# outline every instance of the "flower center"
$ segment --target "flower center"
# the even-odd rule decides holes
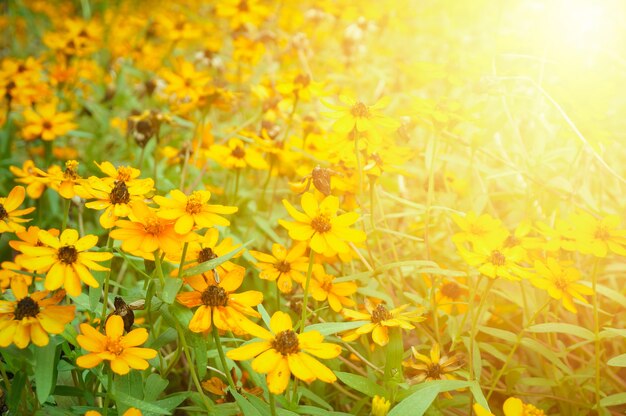
[[[47,120],[42,123],[42,127],[44,130],[48,130],[52,129],[53,126],[51,122]]]
[[[330,219],[325,215],[320,215],[316,217],[311,221],[311,226],[316,232],[323,233],[330,231],[332,227],[330,223]]]
[[[57,254],[58,260],[66,264],[73,264],[77,261],[78,253],[74,246],[64,246],[59,248]]]
[[[14,314],[15,315],[14,320],[21,320],[27,317],[36,317],[40,310],[38,303],[29,297],[25,297],[17,302],[17,305]]]
[[[561,276],[557,276],[554,281],[554,285],[560,290],[564,292],[566,291],[569,285],[569,283],[566,279]]]
[[[243,159],[246,153],[242,146],[238,146],[234,148],[231,153],[232,156],[239,159]]]
[[[427,378],[430,379],[439,379],[441,375],[441,368],[439,364],[438,363],[434,363],[429,365],[426,371]]]
[[[521,242],[522,241],[513,235],[511,235],[507,237],[507,238],[504,242],[504,247],[508,247],[509,248],[514,247],[520,244]]]
[[[275,338],[272,342],[272,348],[283,355],[294,354],[299,352],[299,343],[297,335],[293,330],[286,330],[277,334]]]
[[[131,180],[132,171],[130,167],[119,167],[117,171],[118,177],[117,175],[117,180],[119,181],[126,182]]]
[[[457,284],[453,282],[447,282],[442,285],[442,286],[440,290],[443,295],[451,299],[458,299],[461,295],[462,291],[460,286]]]
[[[4,205],[2,204],[0,204],[0,221],[5,220],[7,217],[8,219],[8,213],[4,207]]]
[[[497,250],[493,250],[489,259],[490,262],[496,266],[501,266],[505,265],[506,261],[506,257],[499,251]]]
[[[371,315],[371,322],[374,323],[378,323],[382,321],[390,319],[393,317],[391,313],[386,309],[384,305],[380,304],[379,303],[374,310]]]
[[[120,342],[119,338],[117,339],[108,338],[107,341],[106,346],[106,350],[111,353],[117,356],[123,353],[124,349],[120,344]]]
[[[195,192],[193,192],[189,197],[186,206],[186,212],[190,214],[196,214],[202,211],[202,205],[201,198],[199,194]]]
[[[162,229],[161,221],[158,218],[154,217],[149,217],[151,218],[147,218],[144,228],[145,232],[154,235],[158,235],[161,233]]]
[[[66,168],[64,172],[64,179],[69,180],[75,180],[79,178],[79,176],[76,171],[78,164],[79,163],[74,160],[70,160],[65,163]]]
[[[545,416],[545,413],[541,410],[532,405],[528,404],[523,404],[523,416]]]
[[[609,230],[603,226],[599,226],[596,230],[594,236],[596,239],[603,240],[609,240],[611,236]]]
[[[368,108],[364,103],[360,102],[359,102],[352,106],[351,110],[351,114],[355,117],[361,117],[368,118],[370,117],[370,113]]]
[[[275,269],[282,273],[286,273],[290,272],[291,268],[290,264],[284,261],[280,261],[274,264]]]
[[[215,285],[210,285],[203,293],[202,291],[201,299],[204,305],[214,307],[227,306],[228,302],[228,295],[224,289],[220,287]]]
[[[207,247],[199,251],[198,256],[198,262],[201,263],[214,259],[218,257],[214,252],[212,249]]]
[[[114,186],[110,193],[110,202],[113,204],[127,204],[130,200],[130,195],[127,187],[124,181],[116,181]]]

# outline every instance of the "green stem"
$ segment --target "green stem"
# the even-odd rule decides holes
[[[70,209],[71,205],[71,199],[66,199],[64,203],[64,212],[62,220],[61,232],[65,230],[68,222]]]
[[[593,306],[594,328],[594,348],[595,370],[595,394],[597,410],[596,411],[600,414],[600,401],[601,397],[600,382],[601,358],[601,340],[599,335],[600,331],[598,298],[597,293],[597,274],[599,262],[599,258],[596,258],[593,269],[591,278],[592,282],[592,287],[593,293],[592,298]]]
[[[106,319],[108,306],[108,297],[111,271],[112,259],[110,259],[108,266],[109,270],[107,271],[104,279],[103,296],[103,303],[100,324],[100,330],[104,327]],[[109,235],[107,238],[107,248],[109,252],[111,252],[114,241]]]
[[[269,393],[269,403],[271,412],[271,416],[276,416],[276,411],[275,398],[273,394],[271,393]]]
[[[276,311],[280,311],[281,307],[280,309],[281,304],[280,299],[281,293],[278,284],[278,280],[276,280]]]
[[[535,313],[530,319],[526,325],[517,335],[516,340],[506,359],[504,363],[496,375],[489,388],[489,392],[486,397],[487,401],[491,397],[497,384],[506,370],[508,366],[510,361],[517,349],[520,345],[523,337],[524,332],[531,326],[532,326],[539,315],[550,303],[551,299],[549,298],[545,304],[539,309]]]
[[[177,321],[175,321],[176,329],[179,336],[179,340],[182,345],[183,351],[185,355],[187,361],[189,365],[190,370],[194,384],[204,403],[207,410],[211,410],[212,407],[208,399],[203,390],[197,374],[195,366],[190,355],[188,346],[185,339],[184,333]]]
[[[188,246],[188,242],[185,242],[183,246],[183,248],[180,262],[178,272],[177,277],[180,278],[182,277],[183,269],[186,257]]]
[[[214,340],[217,348],[220,361],[227,379],[229,385],[233,391],[236,391],[236,387],[229,370],[227,366],[226,359],[221,343],[220,337],[219,335],[219,331],[212,321],[212,331]]]
[[[110,403],[110,399],[112,387],[113,378],[112,374],[112,370],[109,368],[107,371],[107,386],[104,404],[103,407],[103,416],[107,416],[108,414],[109,407]]]
[[[495,280],[489,278],[487,284],[485,291],[482,296],[478,307],[472,317],[470,332],[470,347],[469,351],[470,355],[470,369],[470,381],[473,381],[475,376],[475,370],[473,367],[474,340],[476,336],[476,326],[479,321],[482,314],[482,310],[489,293],[495,281]]]
[[[0,357],[0,373],[4,382],[7,393],[7,395],[10,393],[11,389],[11,385],[6,372],[4,364],[5,364],[2,357]]]
[[[355,155],[357,163],[358,177],[358,194],[362,194],[362,183],[363,181],[362,176],[361,161],[359,148],[358,144],[359,134],[355,127],[351,134],[353,134],[354,138],[355,148]]]
[[[237,169],[236,172],[235,186],[234,190],[233,203],[235,203],[236,204],[238,196],[239,183],[240,177],[241,169]]]
[[[162,266],[160,254],[160,250],[157,249],[154,253],[155,264],[155,268],[160,281],[162,286],[162,290],[164,290],[165,286],[165,280],[162,268]]]
[[[310,281],[314,262],[314,257],[315,253],[313,249],[309,248],[310,252],[309,261],[306,278],[304,289],[302,305],[302,312],[301,321],[299,327],[299,332],[302,333],[306,322],[307,314],[307,307]]]

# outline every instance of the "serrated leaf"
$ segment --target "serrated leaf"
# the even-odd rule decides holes
[[[325,336],[338,333],[349,330],[357,328],[369,323],[369,321],[351,321],[349,322],[333,322],[321,323],[310,325],[305,328],[304,332],[317,331]]]
[[[383,397],[386,395],[385,389],[379,385],[374,381],[368,378],[355,374],[348,373],[344,372],[335,372],[335,374],[343,383],[352,388],[370,397],[373,397],[377,395]]]
[[[35,348],[35,372],[36,392],[37,398],[40,404],[44,403],[52,391],[56,384],[57,374],[57,365],[59,358],[59,349],[54,340],[50,339],[47,345],[43,347],[39,347]]]
[[[537,333],[560,333],[573,335],[590,341],[595,339],[595,334],[591,331],[585,328],[576,325],[564,323],[544,323],[540,324],[534,325],[527,329],[527,331]]]

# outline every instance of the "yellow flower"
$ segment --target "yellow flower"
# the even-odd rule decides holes
[[[424,381],[441,380],[452,380],[457,379],[451,373],[459,369],[466,363],[463,354],[455,354],[451,356],[445,355],[442,357],[439,344],[435,343],[431,348],[429,356],[424,355],[420,353],[412,346],[412,350],[414,359],[419,361],[410,360],[404,361],[403,364],[408,370],[408,376],[412,378],[412,382],[416,383],[420,383]]]
[[[216,6],[216,12],[218,16],[228,18],[230,22],[231,29],[235,29],[248,24],[257,27],[262,23],[266,16],[270,15],[270,9],[258,0],[222,0]]]
[[[466,242],[470,242],[474,246],[482,244],[488,244],[495,239],[500,239],[502,235],[509,233],[502,225],[501,221],[492,217],[488,214],[483,214],[478,216],[473,212],[469,212],[464,216],[456,214],[451,215],[453,220],[461,230],[452,236],[452,241],[458,244]]]
[[[140,179],[141,171],[130,166],[120,166],[116,168],[112,163],[105,161],[100,164],[95,163],[102,172],[109,176],[100,179],[108,183],[114,184],[117,182],[124,182],[127,187],[132,188],[140,188],[145,189],[145,194],[153,190],[154,182],[152,178]]]
[[[44,287],[48,290],[55,290],[63,286],[69,295],[77,296],[82,292],[81,281],[92,287],[100,286],[91,273],[91,270],[102,271],[110,270],[96,263],[113,258],[112,253],[102,252],[89,252],[85,251],[97,245],[98,237],[94,235],[88,235],[80,239],[77,231],[73,229],[65,229],[58,238],[43,229],[39,231],[38,238],[43,245],[39,246],[21,245],[20,250],[29,258],[22,263],[31,270],[36,270],[41,273],[47,270]]]
[[[18,285],[27,288],[31,285],[33,278],[31,275],[20,273],[24,268],[17,264],[9,261],[5,261],[0,264],[0,293],[4,293],[6,289],[14,285]]]
[[[492,240],[483,244],[475,244],[472,252],[459,245],[458,249],[461,255],[469,265],[477,268],[480,273],[490,278],[494,279],[502,277],[508,280],[517,281],[528,276],[528,271],[523,267],[519,263],[526,259],[527,255],[525,250],[521,246],[509,247],[504,246],[505,240],[502,239],[498,240]],[[506,233],[501,236],[506,238]]]
[[[65,171],[55,165],[49,168],[46,175],[50,187],[58,192],[64,199],[72,199],[76,194],[74,186],[82,181],[82,179],[78,173],[77,170],[79,163],[74,160],[70,160],[65,163]]]
[[[372,405],[371,416],[386,416],[388,413],[391,405],[390,401],[383,397],[376,395],[372,398]]]
[[[217,228],[208,228],[204,235],[194,240],[189,242],[185,262],[183,270],[193,267],[216,258],[227,254],[240,247],[242,244],[233,244],[233,240],[229,237],[224,239],[218,244],[219,236],[219,232]],[[219,276],[232,270],[238,266],[229,260],[219,265],[215,270],[218,272]],[[172,256],[172,260],[180,263],[182,252]],[[233,258],[240,257],[243,253],[243,249],[234,255]],[[172,272],[172,276],[178,276],[178,270],[176,269]]]
[[[104,210],[99,219],[100,224],[103,228],[108,229],[112,228],[120,217],[127,217],[131,213],[135,203],[142,203],[145,198],[145,194],[149,192],[153,189],[153,180],[137,182],[130,186],[125,181],[117,180],[113,182],[94,177],[91,177],[80,185],[75,186],[76,193],[81,197],[88,200],[95,199],[95,201],[91,201],[84,203],[87,208],[98,210]]]
[[[347,341],[353,341],[363,334],[372,332],[372,340],[380,346],[385,346],[389,341],[388,327],[398,327],[407,330],[416,328],[411,322],[419,322],[425,320],[418,311],[402,312],[410,306],[408,304],[389,310],[381,303],[375,307],[366,301],[365,306],[367,312],[363,312],[347,309],[343,309],[343,315],[350,319],[357,320],[366,320],[371,321],[356,329],[349,332],[342,338]]]
[[[92,368],[98,365],[104,360],[110,361],[111,370],[120,375],[127,374],[130,369],[146,370],[149,366],[147,360],[157,356],[157,351],[149,348],[137,348],[148,339],[148,331],[144,328],[140,328],[130,331],[124,336],[124,325],[122,317],[113,314],[107,321],[105,327],[106,335],[102,334],[88,324],[80,324],[81,335],[76,338],[79,345],[90,353],[77,358],[76,363],[81,368]]]
[[[252,367],[256,372],[267,375],[267,384],[270,392],[274,394],[281,394],[287,389],[291,374],[299,379],[309,383],[317,379],[329,383],[336,382],[335,374],[311,355],[325,359],[336,358],[341,352],[341,347],[337,345],[323,342],[323,337],[318,331],[308,331],[298,334],[294,332],[291,318],[288,314],[278,311],[270,318],[270,326],[271,332],[249,321],[245,323],[244,329],[249,333],[263,340],[259,342],[253,342],[227,352],[227,356],[234,360],[247,360],[256,357],[252,362]]]
[[[57,112],[57,102],[53,100],[49,103],[36,105],[34,109],[30,108],[24,111],[24,125],[22,128],[22,137],[26,140],[33,140],[37,138],[47,141],[51,141],[58,137],[63,136],[78,126],[73,121],[73,114],[68,112]]]
[[[359,219],[359,215],[353,211],[337,216],[337,211],[339,207],[339,199],[331,195],[326,197],[319,203],[313,194],[308,192],[302,195],[301,203],[304,213],[297,210],[285,199],[283,203],[289,213],[296,221],[295,223],[279,220],[279,223],[289,231],[289,236],[296,241],[308,241],[310,248],[316,252],[325,256],[332,256],[338,253],[346,253],[350,251],[350,247],[346,242],[361,243],[367,238],[363,231],[348,228]]]
[[[7,197],[0,197],[0,234],[6,232],[20,232],[25,230],[25,227],[20,224],[31,220],[29,219],[19,218],[22,216],[30,213],[36,209],[33,207],[20,210],[16,209],[23,203],[25,196],[25,189],[21,186],[16,186],[10,192]]]
[[[58,291],[52,297],[46,298],[48,291],[37,291],[29,296],[26,285],[14,284],[10,287],[16,299],[15,301],[0,300],[0,347],[6,347],[12,343],[21,349],[26,348],[31,341],[38,346],[46,346],[50,340],[48,334],[58,334],[64,331],[65,325],[73,320],[75,312],[75,306],[61,306],[57,305],[65,296],[65,291]]]
[[[245,268],[238,266],[217,280],[214,271],[185,278],[185,282],[192,287],[195,291],[180,293],[176,298],[178,302],[189,308],[199,306],[189,324],[189,329],[193,332],[202,332],[210,330],[214,324],[220,330],[230,330],[241,333],[240,323],[247,320],[244,315],[260,317],[259,313],[252,308],[263,301],[263,293],[256,291],[248,291],[240,293],[234,293],[242,284],[245,273]],[[212,277],[206,277],[207,273]]]
[[[182,242],[189,239],[192,235],[183,235],[176,233],[173,222],[159,217],[156,211],[143,203],[136,203],[133,208],[133,212],[129,215],[129,220],[120,220],[116,221],[117,228],[111,231],[109,235],[116,240],[122,240],[122,249],[127,252],[148,259],[153,259],[153,254],[157,249],[171,256],[177,254],[182,249]]]
[[[261,170],[265,170],[269,169],[269,165],[255,146],[251,145],[245,145],[241,139],[235,138],[230,138],[225,146],[217,144],[211,146],[207,154],[221,165],[227,168],[243,169],[249,166],[254,169]]]
[[[392,131],[400,127],[400,122],[384,115],[378,111],[387,106],[390,101],[388,97],[378,100],[374,105],[368,106],[362,102],[346,96],[340,96],[340,100],[347,106],[339,106],[326,103],[329,108],[336,110],[335,112],[328,115],[338,119],[333,125],[333,130],[341,134],[350,133],[356,131],[360,133],[376,129],[380,129],[384,131]]]
[[[180,234],[186,234],[196,227],[201,229],[216,226],[229,226],[230,222],[218,214],[231,214],[237,212],[238,208],[233,206],[215,205],[211,205],[207,204],[211,196],[210,191],[195,191],[189,196],[178,190],[173,190],[169,193],[171,198],[167,198],[160,196],[155,196],[153,199],[160,207],[157,212],[157,216],[164,219],[175,221],[175,231]]]
[[[532,405],[524,403],[519,398],[509,397],[504,403],[503,408],[504,416],[545,416],[544,410],[539,409]],[[474,410],[477,416],[495,416],[479,404],[477,402],[474,406]]]
[[[259,276],[262,279],[273,281],[277,280],[278,289],[283,293],[290,293],[292,290],[292,279],[299,283],[303,283],[308,266],[308,258],[304,255],[307,248],[306,244],[300,243],[293,246],[289,251],[282,245],[275,243],[272,246],[272,255],[256,251],[250,250],[250,254],[260,261],[255,265],[261,269]]]
[[[582,295],[592,295],[594,290],[577,282],[581,279],[580,272],[576,268],[563,265],[553,258],[548,258],[546,262],[539,261],[535,261],[535,269],[539,275],[531,276],[530,280],[536,287],[546,290],[552,298],[562,301],[564,307],[573,313],[577,313],[573,300],[575,298],[584,303],[588,303]]]
[[[26,192],[29,197],[33,199],[38,199],[42,194],[46,188],[45,181],[46,183],[45,175],[46,177],[46,173],[37,168],[32,160],[25,160],[21,168],[14,166],[10,166],[9,168],[12,174],[17,178],[15,182],[21,183],[26,185]]]
[[[579,252],[586,254],[592,254],[597,257],[606,257],[609,251],[622,256],[626,256],[626,230],[617,228],[620,222],[619,216],[611,215],[599,220],[587,213],[580,213],[572,216],[571,221],[573,225],[572,237],[576,239],[576,247]]]
[[[313,298],[318,301],[323,301],[328,300],[328,303],[332,310],[339,313],[343,308],[343,306],[354,306],[355,302],[349,297],[357,291],[358,287],[355,282],[348,282],[334,283],[335,277],[326,273],[322,265],[314,264],[313,275],[314,279],[311,278],[309,290]]]

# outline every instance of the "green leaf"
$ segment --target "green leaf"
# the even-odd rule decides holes
[[[351,321],[349,322],[334,322],[320,323],[307,326],[304,330],[304,332],[317,331],[325,336],[357,328],[363,326],[370,321]]]
[[[213,269],[229,260],[251,243],[254,240],[249,240],[241,246],[235,249],[224,255],[208,261],[202,263],[194,267],[189,268],[184,270],[181,277],[188,276],[198,275]]]
[[[484,395],[481,388],[479,383],[476,381],[472,382],[469,387],[477,403],[479,404],[487,410],[490,410],[487,400]]]
[[[386,347],[385,354],[386,352],[385,358],[384,379],[386,383],[392,380],[402,381],[402,361],[404,352],[402,336],[402,330],[398,327],[391,327],[389,330],[389,342]]]
[[[59,353],[60,349],[58,349],[55,341],[50,339],[47,345],[43,347],[36,347],[34,353],[36,365],[34,369],[35,373],[36,391],[37,398],[40,404],[43,404],[49,396],[56,384],[57,374],[57,365],[59,358]]]
[[[540,324],[534,325],[527,329],[527,331],[535,333],[560,333],[573,335],[587,340],[594,340],[595,336],[593,332],[585,328],[576,325],[563,323],[544,323]]]
[[[301,415],[324,416],[352,416],[348,413],[340,412],[333,411],[335,412],[330,412],[327,410],[312,406],[300,406],[295,410]]]
[[[163,399],[156,402],[157,405],[163,409],[172,410],[176,408],[193,393],[190,392],[181,392],[175,393],[170,395]]]
[[[162,415],[167,415],[172,414],[167,410],[154,404],[138,399],[120,391],[119,392],[114,390],[114,394],[116,402],[120,402],[129,407],[135,407],[143,412],[150,413],[154,413]]]
[[[173,303],[179,291],[183,284],[183,279],[177,278],[166,278],[162,298],[165,303],[169,304]]]
[[[236,402],[244,415],[249,416],[262,416],[262,414],[244,397],[236,391],[232,389],[229,389],[230,393],[234,396]]]
[[[619,393],[615,394],[605,397],[600,400],[600,405],[605,407],[610,406],[622,405],[622,404],[626,403],[626,392],[622,392],[624,393]]]
[[[415,416],[420,416],[424,414],[436,398],[440,391],[439,385],[432,383],[427,383],[428,385],[409,396],[403,400],[390,410],[387,416],[404,416],[408,415]]]
[[[626,367],[626,354],[621,354],[621,355],[611,358],[607,363],[608,365],[620,367]]]
[[[26,373],[22,371],[17,371],[11,381],[11,390],[7,400],[6,404],[9,409],[9,415],[18,415],[18,407],[25,387],[26,377]]]
[[[386,394],[385,390],[371,379],[355,374],[348,373],[344,372],[335,372],[335,374],[343,383],[352,388],[370,397],[379,396],[384,397]]]
[[[144,399],[150,402],[154,402],[158,397],[165,389],[169,383],[169,381],[164,379],[157,374],[154,373],[149,376],[145,382],[144,391]]]
[[[485,326],[479,326],[478,328],[481,332],[506,341],[512,344],[515,344],[517,340],[517,335],[509,331],[504,330]]]

